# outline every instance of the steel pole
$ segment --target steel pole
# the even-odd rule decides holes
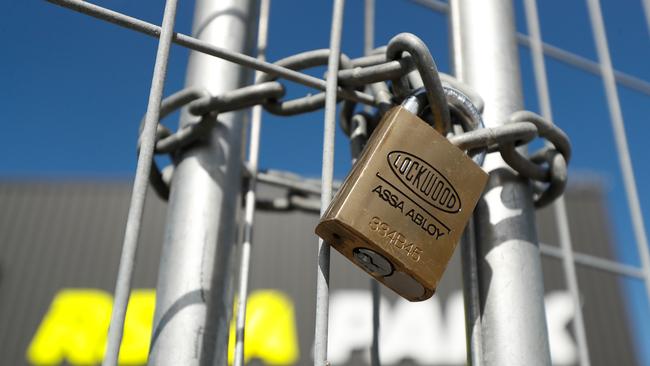
[[[247,110],[218,115],[216,126],[207,138],[184,151],[174,173],[169,201],[167,220],[158,278],[156,308],[149,360],[150,365],[227,365],[228,335],[233,303],[233,267],[236,237],[236,215],[240,200],[243,132]],[[196,0],[193,33],[196,38],[225,49],[252,54],[255,39],[259,6],[257,0]],[[186,87],[203,87],[214,96],[250,83],[253,73],[247,68],[194,51],[189,56]],[[181,114],[180,127],[198,122],[185,111]]]
[[[539,247],[537,243],[531,190],[528,182],[518,177],[497,154],[489,154],[483,167],[490,172],[490,179],[484,195],[477,208],[476,226],[478,298],[480,311],[468,326],[480,339],[481,352],[478,356],[482,365],[551,365],[544,305],[544,290]],[[484,120],[487,127],[495,127],[505,123],[511,113],[521,109],[523,104],[513,6],[511,0],[451,0],[452,21],[458,22],[452,26],[454,50],[453,60],[457,77],[472,86],[485,100]]]

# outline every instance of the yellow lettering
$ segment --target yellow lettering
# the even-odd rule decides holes
[[[299,354],[293,302],[283,292],[272,290],[259,290],[251,294],[248,299],[246,315],[244,353],[246,364],[250,359],[259,358],[269,365],[291,365],[298,361]],[[235,345],[235,322],[234,319],[231,323],[229,342],[229,361],[232,365]]]
[[[120,365],[141,365],[147,362],[153,323],[153,318],[155,307],[155,290],[134,290],[130,297],[126,315],[124,333],[120,350],[119,361]]]
[[[86,365],[95,364],[102,359],[112,305],[112,297],[104,291],[91,289],[66,289],[59,292],[54,298],[27,351],[27,358],[30,363],[40,365],[59,365],[66,359],[71,365]]]
[[[65,362],[72,365],[90,365],[100,363],[103,358],[112,306],[112,296],[105,291],[93,289],[63,289],[55,296],[28,348],[26,356],[29,363],[37,365],[58,365]],[[256,358],[262,360],[269,365],[289,365],[297,362],[299,354],[293,303],[283,292],[271,290],[260,290],[252,293],[248,300],[246,325],[245,356],[246,361]],[[133,290],[129,302],[119,360],[120,365],[141,365],[147,363],[155,304],[155,290]],[[234,352],[235,332],[233,320],[231,328],[229,349],[231,362]]]

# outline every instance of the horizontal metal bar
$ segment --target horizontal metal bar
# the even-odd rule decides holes
[[[257,180],[264,183],[282,187],[308,194],[321,195],[321,182],[314,180],[308,180],[295,174],[274,170],[270,170],[268,171],[262,171],[257,174]],[[333,184],[334,191],[338,190],[340,183],[335,181]]]
[[[542,47],[544,54],[555,59],[596,75],[601,75],[601,70],[598,63],[589,59],[550,44],[542,42]],[[650,82],[644,80],[624,72],[614,70],[615,81],[622,86],[650,95]],[[445,3],[438,0],[410,0],[413,2],[440,13],[448,13],[450,7]],[[528,35],[521,33],[516,33],[517,41],[524,46],[530,47],[531,41]]]
[[[549,56],[563,62],[596,75],[601,75],[601,70],[599,64],[596,62],[591,60],[547,43],[542,43],[542,47],[545,55]],[[615,79],[618,84],[643,93],[650,95],[650,82],[641,79],[623,72],[615,70],[614,73]],[[518,42],[525,46],[530,46],[530,40],[529,36],[518,32],[517,37]]]
[[[423,6],[435,11],[442,13],[448,13],[450,8],[448,4],[446,2],[439,0],[410,0],[415,3]]]
[[[620,275],[643,279],[644,279],[644,275],[641,269],[634,266],[624,264],[587,254],[577,252],[573,252],[574,260],[576,264]],[[544,255],[561,259],[563,255],[561,248],[546,244],[540,242],[540,252]]]
[[[279,171],[271,171],[267,172],[260,172],[258,176],[258,180],[268,184],[274,185],[296,190],[305,194],[320,194],[320,186],[319,182],[307,180],[301,176]],[[577,252],[573,252],[575,263],[585,266],[617,274],[643,279],[643,273],[639,268],[586,254]],[[547,256],[561,259],[563,255],[561,248],[546,244],[540,242],[540,249],[541,253]],[[341,183],[335,181],[334,185],[335,191]],[[313,203],[309,204],[310,207],[315,205],[316,199]]]
[[[308,75],[255,58],[247,55],[222,48],[181,33],[174,33],[172,42],[181,46],[248,67],[314,88],[323,91],[327,90],[325,80]],[[161,27],[127,15],[80,0],[47,0],[47,1],[99,19],[157,38],[160,37]],[[342,89],[340,86],[337,90],[337,95],[341,98],[370,105],[378,105],[373,96],[359,91]]]

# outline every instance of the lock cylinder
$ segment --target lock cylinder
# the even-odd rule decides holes
[[[403,105],[394,107],[384,115],[353,168],[316,227],[316,233],[338,251],[370,275],[408,300],[421,301],[432,296],[438,284],[487,181],[488,175],[463,151],[455,146],[417,115],[425,109],[426,97],[421,90],[406,98]]]

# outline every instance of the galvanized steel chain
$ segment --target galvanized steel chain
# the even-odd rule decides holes
[[[571,153],[569,139],[563,131],[537,114],[527,111],[513,112],[507,124],[494,128],[484,128],[481,116],[483,101],[471,88],[449,75],[438,72],[429,50],[419,38],[408,32],[393,37],[387,46],[376,49],[371,55],[352,59],[341,53],[340,59],[339,86],[346,92],[339,93],[339,101],[345,98],[341,110],[340,127],[350,137],[353,154],[359,153],[383,114],[391,107],[398,104],[415,89],[421,88],[431,111],[422,117],[426,120],[439,122],[434,127],[458,147],[473,156],[479,156],[498,151],[506,162],[520,175],[531,180],[535,195],[534,199],[536,207],[543,207],[562,194],[567,181],[567,166]],[[151,185],[160,197],[167,199],[174,165],[178,162],[180,151],[208,136],[208,132],[218,124],[218,114],[262,105],[269,113],[285,116],[306,113],[322,109],[325,103],[325,95],[321,92],[290,100],[283,100],[286,90],[284,84],[275,77],[265,73],[255,84],[214,96],[205,90],[195,89],[184,89],[164,99],[161,106],[160,120],[182,108],[187,108],[187,112],[198,117],[197,122],[173,132],[159,122],[157,130],[156,154],[169,154],[173,164],[162,170],[154,163],[150,176]],[[300,53],[277,61],[275,65],[294,70],[302,70],[327,65],[329,49],[319,49]],[[306,197],[300,189],[290,189],[286,199],[259,203],[266,209],[312,209],[316,207]],[[546,139],[550,144],[526,157],[516,149],[537,137]],[[355,110],[358,101],[375,107],[374,113]],[[372,101],[357,97],[364,91],[372,96]]]

